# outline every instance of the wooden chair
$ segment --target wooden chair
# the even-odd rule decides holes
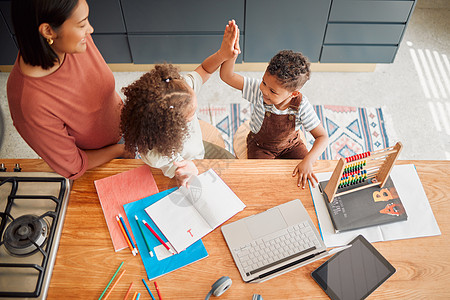
[[[233,148],[235,155],[238,159],[246,159],[248,158],[247,153],[247,143],[246,141],[249,131],[250,133],[250,129],[249,120],[247,120],[239,127],[234,135],[233,142]],[[300,138],[306,146],[306,139],[302,131],[300,131]]]
[[[233,148],[235,156],[239,159],[247,159],[247,141],[246,143],[247,136],[250,131],[250,127],[249,122],[248,120],[241,124],[235,133],[233,137]]]
[[[202,133],[202,138],[203,140],[218,146],[222,148],[225,148],[225,142],[217,128],[216,128],[212,125],[202,120],[199,120],[200,125]]]

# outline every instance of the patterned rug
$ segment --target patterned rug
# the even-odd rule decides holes
[[[390,147],[389,139],[385,124],[385,115],[382,108],[368,108],[341,106],[313,105],[317,114],[329,136],[329,145],[319,159],[337,159],[368,151],[372,151]],[[233,153],[233,136],[240,125],[250,118],[251,109],[249,104],[232,103],[234,104],[221,105],[211,104],[199,106],[198,117],[203,120],[215,126],[221,133],[224,139],[227,150]],[[312,147],[314,139],[309,133],[305,133],[308,149]]]

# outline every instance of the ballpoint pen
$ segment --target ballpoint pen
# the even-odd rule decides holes
[[[346,249],[350,248],[353,245],[349,244],[351,245],[347,245],[339,247],[334,248],[328,251],[329,256],[330,255],[333,255]]]

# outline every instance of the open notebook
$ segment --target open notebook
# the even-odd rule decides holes
[[[195,177],[191,178],[188,184],[188,188],[182,186],[177,190],[145,209],[147,213],[159,229],[168,240],[177,252],[181,252],[195,242],[210,232],[237,213],[245,208],[245,205],[215,172],[211,169]]]

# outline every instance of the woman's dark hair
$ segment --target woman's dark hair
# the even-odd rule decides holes
[[[59,28],[71,15],[79,0],[13,0],[11,4],[11,10],[13,25],[19,48],[20,53],[25,63],[34,66],[39,66],[44,69],[48,69],[54,66],[55,62],[59,61],[58,57],[46,40],[39,32],[39,26],[43,23],[47,23],[55,30]]]
[[[127,87],[121,88],[126,97],[124,106],[121,115],[121,123],[120,127],[124,137],[126,150],[133,153],[137,150],[142,154],[146,154],[150,150],[155,150],[162,155],[170,157],[176,153],[182,152],[184,139],[188,136],[187,119],[186,114],[189,110],[192,100],[192,95],[185,81],[181,77],[177,68],[170,64],[156,65],[155,68]]]
[[[273,57],[269,63],[267,70],[271,75],[275,75],[283,86],[285,88],[289,91],[297,90],[303,87],[303,86],[310,77],[310,64],[306,56],[299,52],[294,52],[291,50],[282,50]]]

